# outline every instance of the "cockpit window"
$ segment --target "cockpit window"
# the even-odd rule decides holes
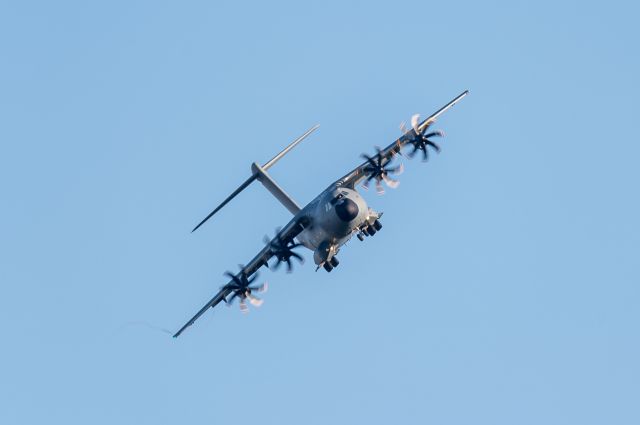
[[[344,191],[336,196],[330,201],[331,205],[335,205],[340,199],[344,198],[344,197],[346,194]]]

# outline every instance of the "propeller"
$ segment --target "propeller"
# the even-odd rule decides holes
[[[274,264],[274,269],[278,269],[282,263],[287,263],[287,273],[291,273],[293,269],[292,258],[296,258],[302,265],[304,262],[304,258],[299,254],[292,250],[303,244],[299,243],[295,243],[291,240],[283,240],[279,234],[279,230],[273,240],[270,240],[266,235],[264,240],[269,246],[271,251],[278,261]]]
[[[242,270],[236,275],[228,271],[224,274],[233,280],[233,281],[225,286],[233,292],[229,300],[225,300],[229,306],[233,304],[233,301],[237,298],[239,298],[239,305],[241,312],[246,313],[248,312],[247,299],[253,306],[258,307],[262,305],[263,300],[253,295],[253,292],[263,293],[267,291],[268,287],[267,283],[256,286],[250,286],[257,279],[257,273],[250,277],[249,278],[244,270]]]
[[[428,161],[428,152],[427,147],[431,146],[436,152],[440,153],[440,147],[429,138],[436,137],[444,137],[444,132],[440,130],[433,131],[428,133],[427,132],[432,123],[428,123],[420,132],[419,125],[419,114],[411,116],[411,126],[413,131],[408,133],[403,122],[400,127],[402,132],[406,134],[410,138],[409,141],[413,146],[413,150],[407,155],[412,159],[420,149],[423,153],[423,161]]]
[[[381,183],[383,180],[387,186],[391,188],[395,188],[399,185],[399,181],[390,177],[389,174],[393,174],[400,175],[404,170],[403,164],[393,167],[388,167],[388,164],[383,164],[382,150],[376,146],[377,154],[372,157],[362,153],[361,157],[367,160],[367,165],[363,168],[364,173],[368,175],[367,179],[363,182],[363,188],[368,189],[370,183],[374,178],[376,181],[376,191],[380,194],[384,194],[384,189]]]

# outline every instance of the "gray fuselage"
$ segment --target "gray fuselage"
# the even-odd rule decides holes
[[[307,218],[309,223],[301,233],[297,236],[297,240],[310,250],[314,251],[314,261],[316,265],[320,266],[325,262],[330,260],[348,240],[364,226],[376,220],[380,215],[368,207],[367,203],[356,190],[334,185],[323,192],[300,211],[299,215]]]

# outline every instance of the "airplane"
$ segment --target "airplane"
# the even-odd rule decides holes
[[[243,190],[257,179],[294,217],[270,240],[266,238],[264,248],[235,274],[230,272],[224,274],[231,280],[183,326],[172,336],[176,338],[208,310],[223,302],[230,305],[238,298],[241,312],[248,312],[247,301],[254,306],[261,306],[262,300],[253,294],[267,291],[267,285],[253,285],[259,269],[264,266],[269,268],[269,261],[275,257],[274,269],[285,263],[289,273],[292,269],[292,258],[302,262],[304,258],[293,249],[303,247],[312,250],[316,271],[321,267],[330,272],[339,265],[337,255],[343,245],[355,235],[361,242],[365,237],[375,235],[382,227],[380,220],[382,214],[369,207],[356,188],[360,182],[365,190],[374,182],[378,194],[384,193],[383,182],[390,188],[396,188],[399,181],[389,175],[399,175],[403,170],[403,165],[389,166],[396,156],[404,156],[403,147],[411,149],[406,155],[412,159],[420,150],[424,161],[428,160],[428,147],[439,153],[440,148],[431,138],[445,136],[441,130],[429,131],[436,119],[468,94],[466,90],[420,123],[419,115],[412,116],[410,129],[401,124],[402,136],[383,149],[377,148],[377,153],[373,156],[362,154],[363,163],[334,182],[314,199],[302,208],[274,181],[267,171],[292,149],[317,129],[320,125],[315,125],[262,166],[254,162],[251,166],[252,175],[196,226],[192,232],[199,228]]]

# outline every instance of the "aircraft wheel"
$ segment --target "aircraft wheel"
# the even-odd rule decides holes
[[[364,235],[363,233],[359,233],[358,232],[357,237],[360,241],[363,241],[364,239]]]
[[[377,231],[381,230],[382,226],[381,222],[380,221],[376,219],[373,224],[373,226],[375,229]]]
[[[371,236],[375,235],[377,231],[376,231],[375,227],[371,226],[370,225],[367,229],[370,236]]]
[[[323,266],[323,267],[327,272],[331,272],[333,270],[333,266],[328,262],[325,262]]]
[[[330,261],[332,267],[333,265],[334,269],[336,267],[339,265],[339,261],[336,256],[332,257]]]

